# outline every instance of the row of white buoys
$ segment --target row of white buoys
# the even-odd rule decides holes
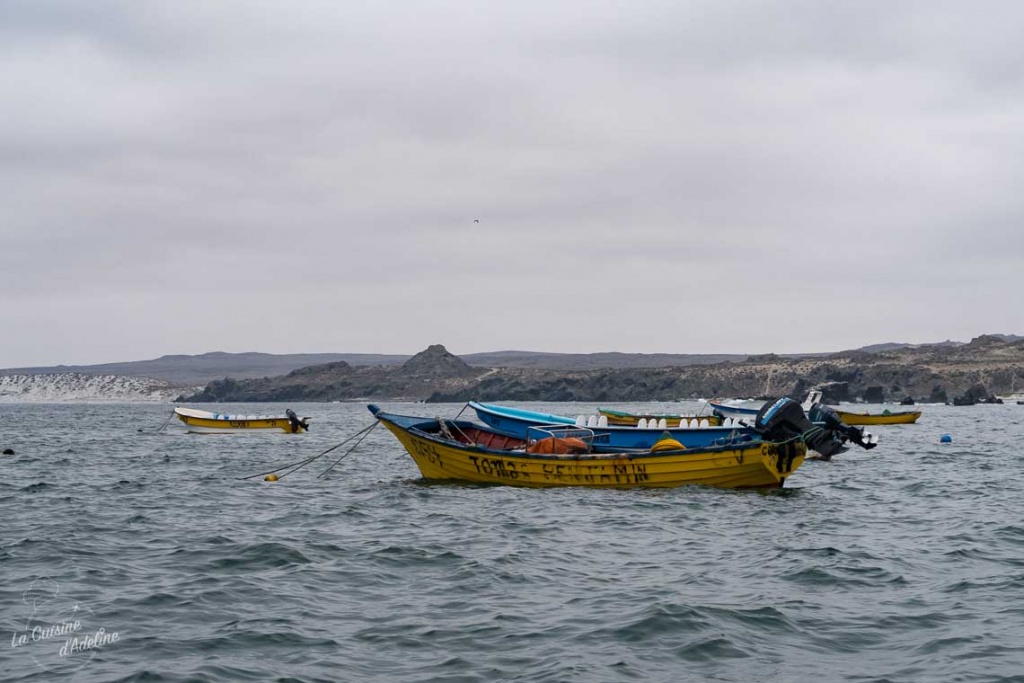
[[[608,416],[589,415],[591,416],[577,415],[575,422],[576,427],[608,427]],[[675,424],[669,425],[666,418],[639,418],[636,428],[645,429],[661,429],[676,428]],[[708,418],[681,418],[678,424],[678,428],[687,429],[701,429],[713,427]],[[725,418],[722,423],[722,427],[729,428],[738,428],[742,426],[739,419]]]
[[[676,428],[675,424],[669,425],[665,417],[658,419],[652,418],[649,420],[641,417],[638,421],[637,427],[643,429],[657,429]],[[694,419],[681,418],[678,424],[678,428],[687,429],[711,428],[712,426],[707,418],[692,418]]]

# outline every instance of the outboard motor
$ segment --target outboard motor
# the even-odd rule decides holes
[[[862,430],[849,426],[842,422],[831,408],[818,403],[813,408],[810,420],[800,404],[787,396],[765,404],[757,414],[754,427],[764,440],[776,442],[787,441],[799,437],[804,441],[809,449],[818,453],[821,459],[828,460],[834,455],[846,451],[845,441],[851,440],[867,449],[873,448],[876,444],[864,438]]]
[[[786,441],[805,434],[813,428],[813,424],[808,419],[801,405],[791,398],[785,397],[773,401],[769,401],[758,411],[754,424],[754,428],[766,441],[779,442]]]
[[[830,407],[819,402],[813,406],[809,412],[809,417],[813,422],[823,424],[826,429],[837,432],[847,439],[867,450],[877,446],[877,441],[873,440],[870,434],[866,434],[863,429],[844,423],[835,411]]]
[[[287,417],[288,417],[292,433],[297,433],[303,430],[308,430],[308,418],[299,419],[294,411],[289,408],[285,412]]]

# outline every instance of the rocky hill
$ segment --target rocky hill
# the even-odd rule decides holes
[[[907,397],[916,401],[942,402],[970,391],[983,396],[1024,391],[1024,341],[986,335],[960,345],[942,344],[898,347],[876,352],[854,351],[811,357],[754,356],[742,361],[676,367],[573,370],[474,367],[435,344],[399,366],[355,367],[343,362],[302,368],[280,377],[244,380],[229,379],[212,382],[197,394],[180,398],[190,402],[388,399],[441,401],[492,400],[575,401],[661,401],[717,396],[798,395],[813,386],[826,385],[831,400],[898,401]]]
[[[248,379],[279,376],[304,367],[341,362],[354,366],[399,366],[410,359],[411,355],[352,353],[288,354],[211,352],[197,355],[166,355],[155,359],[90,365],[65,365],[0,369],[0,375],[80,374],[85,375],[113,375],[147,377],[185,385],[203,384],[221,378]],[[650,354],[613,352],[580,354],[518,351],[513,350],[468,354],[461,358],[471,366],[571,370],[683,366],[743,360],[747,355],[723,354]]]
[[[229,379],[213,381],[198,393],[179,399],[190,402],[308,401],[327,401],[365,398],[405,400],[421,400],[430,396],[442,387],[450,391],[460,391],[473,385],[481,377],[491,372],[485,368],[473,368],[440,345],[434,345],[412,357],[399,366],[353,366],[345,362],[338,362],[298,369],[280,377],[241,380]]]

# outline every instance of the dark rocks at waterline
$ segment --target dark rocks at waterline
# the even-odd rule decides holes
[[[944,404],[949,402],[948,394],[944,388],[940,385],[934,386],[929,395],[928,402],[935,404],[935,403]]]
[[[901,405],[915,405],[915,401],[912,397],[908,396],[904,398],[898,403]]]
[[[884,389],[880,386],[869,386],[864,390],[863,397],[863,401],[866,403],[884,403],[885,401]]]
[[[989,391],[985,385],[981,383],[976,383],[960,396],[954,398],[953,405],[973,405],[979,403],[1001,403],[1002,401]]]
[[[827,404],[836,405],[846,402],[852,401],[849,383],[844,381],[838,381],[822,384],[817,387],[822,393],[822,402]]]

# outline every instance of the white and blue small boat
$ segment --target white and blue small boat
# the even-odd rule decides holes
[[[764,402],[743,402],[743,404],[729,403],[717,400],[709,400],[708,405],[716,414],[736,420],[749,421],[753,421],[757,415]]]
[[[741,421],[752,425],[761,408],[765,406],[765,401],[732,400],[726,401],[716,399],[706,402],[715,415],[724,418],[731,418],[735,421]],[[801,407],[809,414],[814,407],[822,403],[822,392],[818,390],[811,390]]]

